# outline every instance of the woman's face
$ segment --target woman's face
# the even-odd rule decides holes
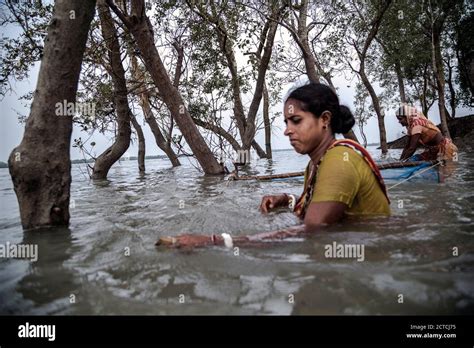
[[[397,119],[400,124],[405,127],[409,126],[408,125],[408,123],[407,116],[401,116],[397,115]]]
[[[331,131],[329,128],[327,119],[317,118],[311,113],[306,111],[301,110],[299,101],[292,99],[288,99],[285,104],[284,109],[284,113],[286,128],[284,134],[289,137],[291,145],[294,147],[295,151],[301,154],[309,154],[318,146],[326,133]],[[322,129],[324,125],[326,125],[326,129]]]

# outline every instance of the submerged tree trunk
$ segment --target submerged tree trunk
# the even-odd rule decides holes
[[[76,1],[72,0],[56,0],[53,16],[48,28],[39,75],[30,114],[26,123],[24,135],[20,145],[13,149],[8,160],[10,173],[19,204],[21,221],[24,230],[52,226],[68,226],[70,217],[69,208],[71,176],[70,145],[72,126],[72,115],[68,115],[67,110],[60,110],[56,104],[71,103],[66,105],[75,105],[77,88],[86,41],[91,21],[94,15],[95,0]]]
[[[265,138],[266,154],[268,159],[272,159],[271,138],[271,123],[269,113],[269,96],[266,84],[264,84],[263,93],[263,116],[265,132]]]
[[[132,124],[136,131],[138,140],[139,147],[138,152],[138,164],[140,174],[145,172],[145,140],[143,132],[141,127],[136,119],[134,115],[131,114],[130,117]]]
[[[253,97],[248,112],[245,131],[245,135],[242,141],[243,148],[246,149],[252,146],[256,149],[259,157],[262,157],[259,151],[263,152],[263,157],[266,157],[265,152],[259,146],[255,147],[254,143],[256,143],[255,139],[256,129],[256,117],[263,95],[265,81],[265,77],[271,58],[274,40],[277,29],[277,22],[275,21],[270,22],[265,45],[263,49],[262,54],[259,60],[260,62],[258,69],[258,74]],[[278,18],[279,14],[273,13],[274,17]]]
[[[95,162],[92,175],[92,179],[105,179],[112,165],[119,160],[122,155],[126,152],[130,144],[131,133],[130,118],[131,113],[128,102],[128,92],[126,84],[125,73],[122,63],[120,51],[120,46],[113,20],[110,14],[109,9],[104,0],[98,0],[98,7],[99,16],[101,24],[102,34],[105,41],[109,57],[110,71],[114,88],[114,104],[117,121],[117,130],[116,138],[113,144],[98,157]]]
[[[255,150],[260,158],[267,158],[267,154],[265,152],[261,147],[256,141],[257,140],[252,140],[251,145]]]
[[[363,70],[360,75],[363,82],[371,97],[373,106],[377,116],[379,129],[379,135],[380,143],[382,154],[386,154],[388,151],[387,143],[386,132],[384,121],[384,114],[382,109],[380,103],[379,99],[373,87],[367,77]]]
[[[150,104],[148,92],[145,92],[141,94],[139,103],[143,111],[145,119],[149,126],[155,138],[155,141],[158,147],[163,151],[164,151],[174,167],[181,165],[179,160],[176,154],[171,147],[171,144],[166,140],[161,131],[153,113]]]
[[[145,65],[150,74],[164,101],[171,113],[186,141],[202,168],[206,174],[224,174],[224,168],[218,162],[209,148],[192,119],[178,90],[171,81],[155,45],[153,35],[153,30],[149,20],[145,13],[145,5],[143,0],[137,0],[132,3],[132,15],[127,16],[116,7],[111,0],[107,0],[108,4],[120,18],[130,31],[134,38],[139,49]]]
[[[145,86],[145,79],[143,73],[140,73],[136,57],[130,52],[131,68],[131,72],[134,80],[135,80],[142,85],[138,87],[139,101],[145,120],[149,126],[154,136],[157,146],[167,155],[173,166],[181,166],[180,162],[177,156],[171,147],[171,143],[166,140],[161,131],[153,113],[151,106],[149,93]]]

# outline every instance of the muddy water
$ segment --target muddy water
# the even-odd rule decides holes
[[[203,177],[189,162],[174,170],[166,160],[148,160],[146,176],[139,176],[135,161],[126,161],[114,166],[107,181],[92,183],[84,174],[84,165],[73,165],[72,196],[74,203],[70,228],[22,233],[18,208],[7,169],[0,169],[0,244],[26,243],[38,245],[38,261],[0,258],[0,314],[445,314],[472,313],[474,308],[474,155],[462,153],[454,176],[444,183],[403,183],[390,190],[393,217],[353,222],[331,227],[323,233],[310,237],[240,249],[238,254],[220,247],[186,251],[156,249],[154,243],[160,236],[178,234],[183,232],[249,234],[287,227],[299,223],[286,209],[264,216],[257,209],[263,194],[286,192],[300,194],[302,182],[297,180],[271,182],[227,182],[215,177]],[[267,174],[303,170],[308,158],[287,152],[276,152],[274,161],[254,160],[247,174]],[[364,246],[364,260],[325,257],[326,245],[352,244]]]

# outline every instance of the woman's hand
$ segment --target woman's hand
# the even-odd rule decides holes
[[[261,212],[266,213],[267,213],[271,210],[282,206],[288,205],[289,201],[289,199],[288,195],[284,194],[280,195],[267,195],[262,198],[262,203],[261,201],[260,208]]]
[[[163,245],[167,246],[180,248],[181,247],[198,247],[202,246],[213,245],[214,243],[212,236],[206,235],[185,234],[180,236],[172,237],[161,237],[155,245]]]
[[[400,157],[400,161],[403,161],[409,159],[416,151],[421,134],[413,134],[415,135],[411,135]]]

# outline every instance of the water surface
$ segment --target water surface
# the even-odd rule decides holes
[[[301,238],[254,247],[241,248],[236,256],[232,250],[216,247],[187,251],[158,249],[153,245],[159,237],[187,232],[207,234],[227,232],[235,235],[250,234],[283,228],[297,224],[299,220],[285,209],[266,215],[259,214],[258,208],[262,195],[283,192],[299,194],[302,189],[300,180],[269,182],[228,182],[219,177],[204,177],[184,158],[182,167],[172,168],[165,159],[147,160],[147,175],[139,176],[136,161],[123,161],[113,167],[107,181],[91,182],[85,174],[85,165],[73,165],[71,224],[69,228],[23,233],[20,224],[18,206],[7,169],[0,169],[0,242],[38,244],[39,258],[37,262],[18,259],[0,259],[0,314],[317,314],[451,314],[472,313],[474,308],[474,212],[474,154],[462,152],[455,174],[444,183],[404,183],[389,190],[393,217],[353,222],[334,226],[324,232],[305,239]],[[254,160],[245,174],[268,174],[303,170],[308,158],[286,151],[274,153],[275,160]],[[325,246],[333,243],[365,245],[365,258],[363,262],[352,259],[325,258]],[[453,256],[454,247],[459,256]]]

